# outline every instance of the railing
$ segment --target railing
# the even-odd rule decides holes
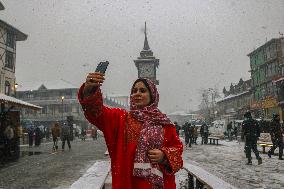
[[[88,169],[86,173],[75,182],[71,185],[70,189],[111,189],[111,182],[110,184],[106,184],[108,183],[107,178],[109,177],[110,173],[110,161],[97,161],[92,167]]]
[[[176,185],[183,189],[236,189],[235,187],[224,181],[216,176],[211,174],[200,167],[189,163],[185,163],[183,169],[187,174],[187,179],[183,179],[187,182],[186,183],[182,182],[182,187],[180,183]],[[112,189],[111,183],[113,182],[111,180],[110,161],[97,161],[92,167],[88,169],[86,173],[74,183],[71,185],[70,189]]]
[[[186,187],[185,185],[185,188],[190,189],[236,189],[235,187],[224,181],[214,175],[211,174],[200,167],[197,166],[189,163],[185,163],[183,169],[187,172],[188,176],[188,182]]]

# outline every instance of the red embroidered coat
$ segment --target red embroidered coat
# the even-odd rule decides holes
[[[80,89],[78,95],[79,102],[81,103],[85,116],[89,122],[97,126],[104,134],[105,139],[111,160],[112,180],[112,189],[150,189],[152,188],[151,184],[147,180],[141,179],[132,175],[135,153],[140,130],[142,124],[134,118],[125,110],[117,108],[111,108],[104,106],[101,92],[99,89],[92,95],[82,99],[82,94],[84,87],[84,83]],[[174,174],[183,167],[182,155],[183,145],[176,133],[175,127],[169,125],[164,127],[164,139],[162,151],[164,152],[167,158],[169,167],[162,164],[158,164],[163,174],[164,182],[164,189],[176,189],[175,178]]]

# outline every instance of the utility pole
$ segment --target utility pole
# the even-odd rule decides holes
[[[64,96],[61,96],[62,106],[62,127],[64,123],[63,110],[63,104]]]
[[[212,109],[213,119],[212,121],[214,121],[215,117],[215,113],[214,102],[214,89],[213,88],[209,88],[208,91],[210,92],[211,96]]]

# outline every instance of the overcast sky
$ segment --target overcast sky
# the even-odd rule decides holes
[[[284,0],[269,1],[265,0],[167,0],[99,0],[1,0],[6,9],[0,12],[0,19],[9,23],[28,35],[27,41],[17,43],[17,57],[16,74],[17,82],[21,85],[33,81],[59,80],[64,79],[79,87],[84,80],[88,72],[94,71],[97,63],[103,60],[109,60],[110,64],[106,74],[106,80],[103,88],[104,94],[129,94],[130,88],[133,82],[137,77],[137,70],[133,61],[137,58],[143,47],[144,38],[143,29],[145,20],[147,24],[149,45],[156,58],[160,59],[160,66],[157,72],[160,83],[159,87],[160,95],[160,109],[167,113],[179,110],[197,109],[200,99],[199,89],[218,86],[221,92],[223,87],[238,82],[240,78],[249,79],[249,59],[246,55],[272,38],[279,38],[279,32],[284,33]]]

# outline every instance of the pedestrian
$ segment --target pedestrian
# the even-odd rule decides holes
[[[204,125],[206,124],[202,124],[200,128],[201,144],[204,144]]]
[[[257,149],[257,141],[260,135],[260,129],[258,123],[255,119],[252,118],[251,113],[249,111],[244,114],[244,117],[245,119],[242,124],[242,129],[245,141],[245,151],[246,157],[248,160],[247,164],[249,165],[253,165],[252,164],[251,150],[253,150],[258,161],[258,165],[262,163],[262,158],[261,158]]]
[[[185,122],[185,124],[183,126],[184,135],[185,139],[185,147],[191,147],[192,141],[191,132],[190,134],[191,124],[189,122]]]
[[[177,135],[179,136],[180,128],[180,127],[177,122],[174,122],[174,123],[176,130]]]
[[[192,134],[193,137],[192,136],[193,139],[193,143],[197,145],[198,131],[198,129],[194,123],[192,130],[193,130],[192,133],[193,131],[193,136]]]
[[[84,141],[85,141],[86,131],[83,127],[81,130],[81,140]]]
[[[238,140],[238,130],[237,125],[235,125],[234,130],[235,139]]]
[[[49,141],[50,135],[50,128],[49,127],[45,127],[45,132],[46,140]]]
[[[204,129],[204,143],[207,144],[208,144],[209,128],[207,124],[205,124]]]
[[[65,146],[65,142],[66,140],[69,148],[69,150],[71,150],[70,137],[70,127],[65,123],[64,123],[61,129],[62,145],[62,151],[64,151]]]
[[[28,131],[29,145],[29,147],[31,147],[33,146],[34,136],[34,126],[33,125],[29,125],[31,126],[27,129]]]
[[[232,121],[230,121],[227,125],[227,132],[229,141],[233,140],[232,139]]]
[[[104,80],[104,74],[96,72],[88,75],[85,82],[81,87],[79,91],[78,98],[84,111],[86,117],[90,122],[98,127],[104,134],[109,153],[111,158],[112,178],[112,189],[151,189],[155,188],[176,189],[175,178],[175,173],[183,166],[182,154],[183,148],[182,143],[177,135],[174,124],[169,120],[167,116],[158,109],[159,95],[155,84],[150,80],[141,78],[136,80],[131,88],[130,105],[130,111],[117,108],[110,108],[103,105],[103,100],[100,88]]]
[[[41,141],[42,134],[40,129],[37,125],[34,132],[34,134],[35,138],[34,136],[35,140],[35,146],[39,147],[38,146],[40,145]]]
[[[208,136],[209,132],[208,127],[205,123],[203,124],[202,125],[200,129],[200,134],[202,138],[201,144],[207,144],[208,142]]]
[[[97,140],[97,129],[94,125],[92,128],[92,132],[91,132],[93,140]]]
[[[281,127],[280,121],[280,117],[279,114],[275,114],[274,113],[273,118],[270,124],[270,132],[271,138],[273,145],[269,151],[268,150],[268,155],[270,159],[271,157],[271,155],[274,154],[275,149],[278,147],[279,147],[279,160],[283,160],[282,155],[283,157],[283,135],[283,131]]]
[[[53,151],[58,151],[58,139],[60,136],[60,128],[59,123],[56,122],[56,124],[55,122],[51,129],[52,136],[53,140]]]
[[[190,123],[189,126],[189,138],[190,148],[191,146],[194,142],[194,129],[192,125]]]
[[[10,157],[12,156],[13,140],[15,136],[15,133],[10,121],[8,120],[4,121],[6,122],[4,126],[6,125],[6,127],[4,131],[4,153],[6,157]]]

